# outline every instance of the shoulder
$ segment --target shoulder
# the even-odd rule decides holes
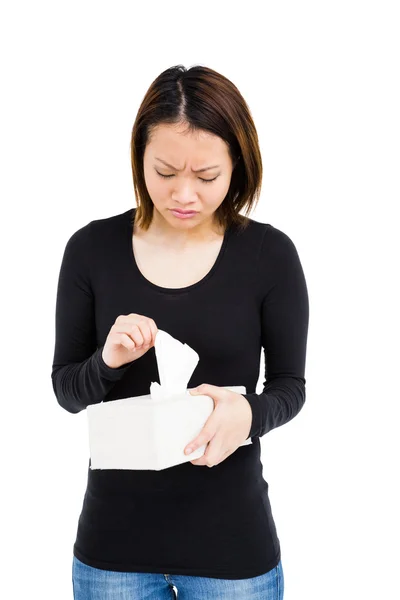
[[[271,224],[266,224],[264,228],[263,241],[262,245],[263,252],[271,253],[272,252],[277,255],[297,252],[296,247],[291,235],[281,229],[276,227]]]
[[[257,277],[262,286],[266,282],[275,282],[280,281],[285,277],[288,281],[294,278],[303,277],[303,272],[302,265],[297,248],[291,234],[276,226],[271,223],[263,223],[252,219],[248,229],[248,238],[252,239],[252,255],[255,261]]]
[[[289,298],[299,290],[299,294],[303,294],[303,298],[307,297],[307,290],[304,272],[297,248],[290,234],[270,223],[261,223],[253,220],[251,227],[253,233],[252,237],[256,242],[252,249],[254,251],[256,284],[261,298],[267,298],[270,292],[274,290],[275,298]]]
[[[72,248],[89,249],[89,247],[95,247],[100,244],[103,245],[108,242],[110,237],[121,231],[121,226],[125,225],[129,225],[131,212],[131,209],[122,213],[99,219],[94,219],[78,229],[68,238],[67,246]]]
[[[258,257],[268,256],[289,252],[296,250],[292,237],[286,232],[270,223],[261,222],[254,219],[248,218],[249,222],[247,228],[244,230],[246,233],[245,237],[253,241],[257,250]]]

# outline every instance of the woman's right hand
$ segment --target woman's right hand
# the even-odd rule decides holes
[[[104,362],[111,368],[118,368],[141,357],[155,344],[155,340],[158,329],[153,319],[138,314],[132,313],[131,314],[118,316],[108,335],[102,351],[102,357]]]

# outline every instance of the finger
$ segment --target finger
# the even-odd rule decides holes
[[[130,320],[120,323],[118,332],[122,334],[123,333],[129,336],[135,344],[135,348],[139,348],[145,345],[146,339],[146,334],[150,344],[151,338],[151,334],[148,330],[147,334],[143,333],[141,328],[142,327],[145,333],[146,329],[142,323],[140,328],[139,323],[134,323]]]
[[[216,435],[217,431],[214,424],[214,420],[211,415],[205,424],[202,430],[198,436],[191,442],[187,446],[184,451],[186,455],[190,454],[197,449],[205,444],[208,444],[213,438]]]
[[[215,386],[214,384],[203,383],[193,388],[193,394],[202,394],[217,398],[222,397],[226,394],[227,390],[219,386]]]
[[[141,347],[144,341],[142,334],[138,325],[138,324],[127,323],[125,326],[124,331],[126,333],[131,337],[135,344],[136,348]]]
[[[233,451],[229,450],[225,452],[219,460],[220,461],[216,462],[214,466],[218,465],[219,464],[225,460],[226,458],[232,454],[233,454]]]
[[[156,336],[158,331],[156,324],[153,319],[149,319],[149,324],[152,334],[152,340],[151,342],[153,346],[155,343]]]
[[[204,455],[197,460],[202,461],[197,464],[204,464],[209,466],[213,466],[219,462],[220,456],[224,454],[226,451],[222,444],[223,444],[221,436],[214,436],[212,440],[208,443]]]
[[[121,333],[116,335],[120,336],[119,337],[119,343],[130,351],[134,351],[136,348],[136,346],[130,336],[124,333]]]
[[[215,436],[218,432],[221,424],[220,413],[217,405],[208,418],[198,436],[188,443],[184,450],[185,455],[190,454],[195,450],[201,446],[210,442]]]
[[[205,458],[207,450],[209,446],[207,443],[204,454],[200,457],[196,459],[190,461],[192,464],[197,465],[204,465],[206,464],[206,460]]]
[[[141,319],[135,314],[126,316],[122,314],[114,324],[115,330],[119,333],[125,333],[131,337],[137,348],[144,346],[150,346],[153,342],[154,334],[151,326],[156,327],[155,322],[147,318]],[[149,322],[152,321],[153,325]]]
[[[217,464],[220,460],[221,455],[225,453],[221,442],[220,437],[215,436],[208,445],[205,453],[202,458],[205,460],[205,464],[211,467]]]
[[[143,339],[143,346],[148,346],[152,345],[153,341],[153,333],[149,321],[144,321],[146,322],[140,322],[138,325],[140,331]]]
[[[222,462],[231,454],[233,454],[232,450],[228,450],[223,453],[221,457],[218,458],[218,460],[214,461],[211,459],[206,459],[204,455],[198,459],[191,461],[190,462],[196,466],[207,466],[211,468],[211,467],[219,465]]]

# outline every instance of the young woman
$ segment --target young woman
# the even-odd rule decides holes
[[[73,586],[75,599],[164,599],[178,597],[183,600],[219,598],[223,599],[282,600],[284,587],[280,544],[273,518],[260,456],[260,438],[295,417],[305,402],[305,368],[309,310],[306,282],[296,247],[287,234],[273,226],[239,214],[243,208],[248,214],[258,199],[261,187],[262,163],[256,130],[246,103],[233,83],[213,70],[198,65],[187,70],[180,65],[162,72],[150,87],[141,104],[132,130],[131,157],[137,207],[107,218],[94,220],[75,232],[67,242],[59,276],[56,310],[56,339],[52,375],[53,388],[60,406],[74,414],[91,404],[149,393],[150,383],[159,379],[154,348],[158,327],[195,349],[201,357],[188,386],[213,398],[215,408],[180,465],[161,470],[92,470],[89,462],[87,486],[73,549]],[[265,356],[265,379],[262,394],[255,391],[259,375],[261,349]],[[207,443],[205,454],[198,460],[189,460],[192,451]],[[245,385],[246,394],[224,390],[224,386]],[[251,436],[252,444],[241,446]]]

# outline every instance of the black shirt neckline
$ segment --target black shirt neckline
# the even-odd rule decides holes
[[[153,283],[145,277],[139,268],[134,254],[132,241],[133,229],[133,221],[136,208],[132,208],[127,212],[128,218],[128,226],[127,230],[128,234],[127,238],[129,251],[130,261],[136,274],[141,280],[146,285],[152,289],[162,293],[171,294],[175,294],[184,293],[196,289],[210,280],[217,270],[221,262],[227,247],[231,228],[228,226],[225,230],[222,244],[217,257],[213,265],[206,275],[203,278],[191,285],[179,288],[171,288],[163,287]]]

